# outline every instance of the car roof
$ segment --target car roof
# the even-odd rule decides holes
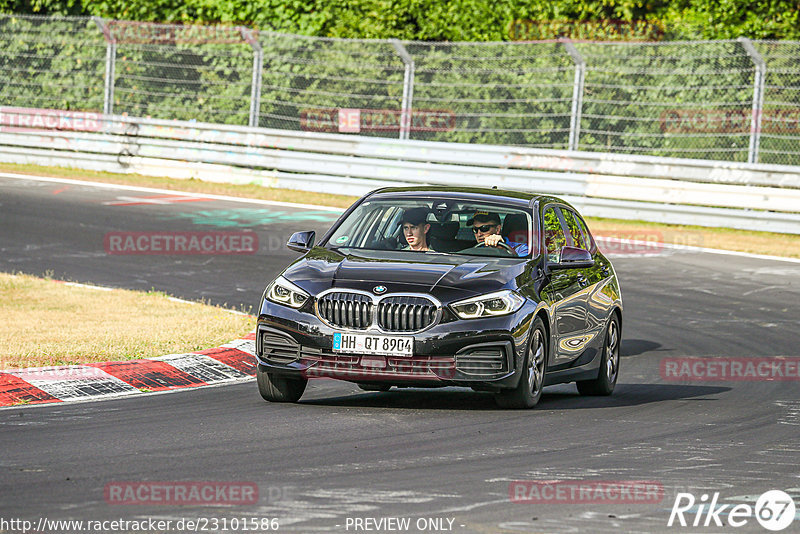
[[[489,188],[469,187],[421,186],[414,187],[395,187],[383,188],[372,192],[370,196],[380,197],[385,196],[397,197],[402,196],[424,196],[434,198],[451,198],[455,196],[467,200],[481,200],[502,201],[518,205],[528,205],[535,199],[552,199],[560,202],[560,199],[532,192],[517,191]]]

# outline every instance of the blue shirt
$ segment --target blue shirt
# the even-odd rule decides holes
[[[506,236],[504,239],[505,243],[511,247],[516,253],[520,257],[526,257],[529,253],[528,245],[524,243],[518,243],[510,241]]]

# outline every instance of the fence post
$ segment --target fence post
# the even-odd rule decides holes
[[[569,38],[559,38],[575,64],[575,73],[574,78],[572,102],[570,126],[568,149],[572,151],[578,150],[581,119],[582,104],[584,89],[585,65],[585,60]]]
[[[758,163],[759,151],[763,110],[764,90],[766,71],[766,64],[762,57],[753,45],[749,38],[739,37],[738,39],[755,66],[754,87],[751,122],[750,140],[748,154],[748,163]]]
[[[100,17],[94,16],[92,18],[103,34],[107,44],[104,85],[104,102],[103,113],[110,116],[113,112],[116,49],[116,40],[104,19]]]
[[[414,78],[414,61],[402,43],[396,39],[391,39],[392,44],[404,63],[405,67],[401,108],[400,127],[399,139],[409,139],[411,124]]]
[[[254,51],[250,106],[249,119],[248,123],[250,127],[259,127],[260,100],[262,83],[263,55],[263,50],[258,37],[258,31],[243,27],[241,29],[242,36],[250,45]]]

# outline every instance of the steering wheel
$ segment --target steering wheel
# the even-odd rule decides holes
[[[500,250],[507,254],[512,256],[517,257],[518,255],[514,249],[504,241],[502,240],[498,242]],[[476,244],[476,248],[484,247],[485,248],[491,248],[486,246],[484,241]],[[495,248],[497,247],[490,247]]]

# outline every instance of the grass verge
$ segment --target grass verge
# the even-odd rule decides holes
[[[704,247],[766,255],[800,258],[800,236],[767,232],[712,228],[696,226],[672,225],[634,221],[594,218],[586,218],[591,230],[595,234],[628,239]],[[358,197],[351,196],[261,187],[257,185],[241,185],[206,182],[194,179],[186,180],[136,175],[130,175],[56,167],[0,163],[0,171],[43,176],[49,176],[164,189],[287,202],[322,205],[343,208],[349,207]]]
[[[244,336],[252,330],[256,320],[249,316],[234,314],[222,308],[201,303],[178,302],[159,292],[140,292],[120,289],[100,290],[22,274],[0,273],[0,316],[0,369],[4,369],[125,360],[153,357],[173,353],[183,353],[214,347]]]

